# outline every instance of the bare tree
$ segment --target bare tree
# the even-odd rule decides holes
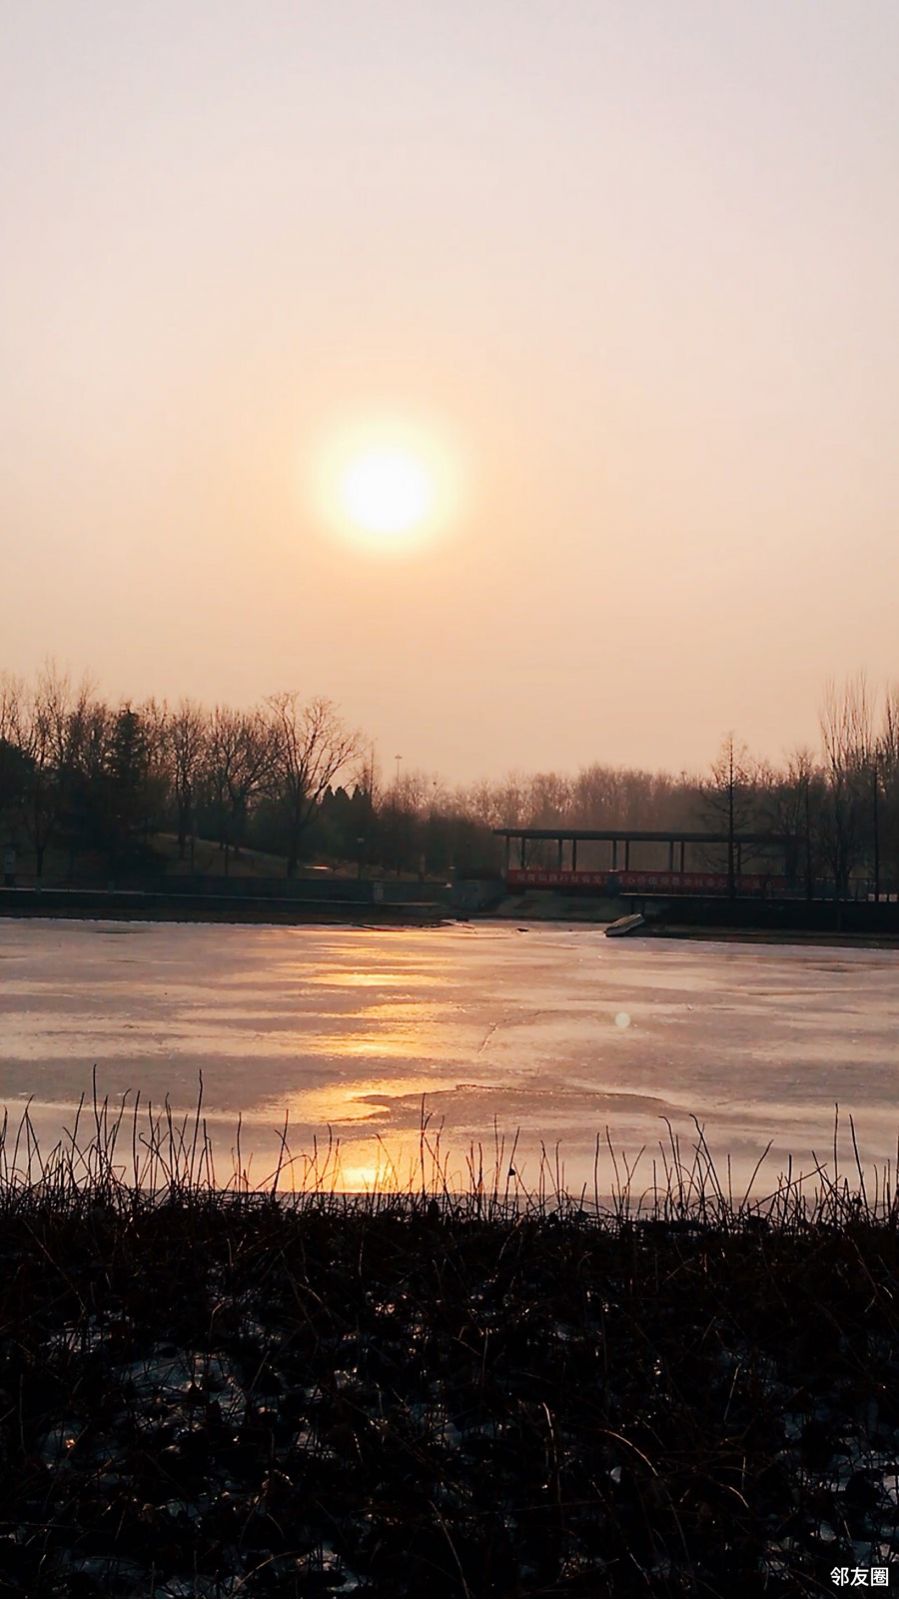
[[[878,772],[881,803],[879,820],[878,841],[882,843],[884,856],[892,888],[899,880],[899,684],[893,683],[885,687],[880,733],[878,741]]]
[[[34,687],[17,694],[10,710],[12,736],[24,759],[26,776],[21,805],[22,821],[35,853],[35,872],[38,879],[43,876],[46,850],[52,840],[68,796],[68,779],[75,767],[81,729],[86,717],[90,691],[86,682],[78,691],[73,691],[68,675],[49,662],[39,673]]]
[[[711,777],[701,788],[702,799],[709,818],[725,828],[727,837],[727,861],[728,895],[732,900],[736,892],[736,868],[737,834],[749,827],[754,819],[756,799],[755,773],[745,745],[737,745],[732,731],[723,741],[719,754],[712,766]]]
[[[13,675],[5,673],[0,676],[0,815],[5,819],[9,818],[23,798],[26,770],[23,754],[18,744],[20,720],[20,707],[26,692],[23,683]]]
[[[466,786],[457,786],[451,808],[460,815],[475,820],[488,827],[514,827],[527,825],[527,816],[529,801],[530,779],[517,772],[512,772],[498,783],[485,780]]]
[[[146,763],[144,786],[144,805],[143,828],[145,843],[149,842],[150,835],[157,829],[164,813],[173,782],[169,733],[170,712],[166,702],[150,697],[136,708],[142,732]]]
[[[849,878],[858,861],[863,845],[864,815],[868,805],[870,776],[874,763],[875,741],[873,731],[872,705],[865,675],[860,672],[838,689],[832,679],[827,682],[820,720],[828,774],[828,804],[825,814],[824,841],[833,875],[835,899],[843,898],[848,894]]]
[[[274,752],[271,726],[261,710],[245,712],[217,706],[210,719],[206,747],[206,771],[216,811],[227,876],[231,849],[237,850],[243,838],[248,814],[252,803],[263,790],[273,771]]]
[[[324,795],[340,771],[361,752],[361,740],[357,733],[347,729],[330,700],[318,697],[302,705],[297,693],[286,691],[268,697],[267,704],[273,736],[271,770],[278,798],[284,806],[287,822],[287,877],[296,876],[301,839]]]
[[[615,827],[619,806],[619,796],[614,769],[604,764],[594,763],[579,772],[572,787],[572,812],[574,825],[584,828]]]
[[[785,769],[778,769],[764,763],[758,769],[759,813],[765,827],[781,841],[784,851],[787,878],[794,882],[801,878],[806,898],[813,898],[815,878],[821,855],[821,829],[827,789],[825,776],[813,753],[805,748],[798,748],[788,756]]]
[[[209,720],[202,708],[187,699],[182,699],[177,709],[169,714],[166,729],[173,792],[176,810],[179,860],[185,858],[189,835],[191,848],[191,864],[193,865],[196,825],[195,807],[197,794],[206,760],[209,740]]]

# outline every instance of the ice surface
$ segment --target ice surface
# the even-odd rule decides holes
[[[244,1117],[243,1150],[256,1152],[252,1173],[261,1181],[274,1159],[277,1125],[289,1112],[291,1150],[305,1149],[330,1126],[341,1140],[341,1186],[364,1187],[417,1160],[422,1097],[459,1181],[469,1181],[467,1151],[479,1141],[491,1166],[497,1128],[506,1141],[501,1161],[507,1169],[516,1129],[515,1181],[534,1182],[541,1141],[552,1152],[558,1140],[568,1187],[593,1183],[594,1136],[608,1125],[616,1146],[632,1153],[646,1145],[641,1172],[646,1183],[669,1117],[688,1151],[696,1137],[689,1114],[696,1113],[722,1163],[729,1152],[736,1185],[772,1138],[771,1175],[791,1151],[799,1164],[831,1155],[835,1101],[846,1133],[851,1111],[868,1162],[895,1157],[899,1027],[899,957],[889,951],[638,939],[606,941],[600,929],[533,926],[527,932],[487,923],[418,930],[5,920],[0,924],[1,1096],[13,1116],[29,1094],[43,1138],[66,1126],[96,1063],[101,1092],[192,1107],[202,1069],[210,1129],[226,1164],[238,1112]]]

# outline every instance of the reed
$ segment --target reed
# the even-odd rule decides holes
[[[95,1086],[62,1142],[42,1150],[29,1112],[0,1133],[0,1595],[817,1595],[835,1592],[831,1570],[889,1566],[899,1535],[899,1324],[896,1168],[867,1173],[850,1124],[853,1169],[843,1174],[833,1158],[737,1194],[698,1126],[688,1151],[670,1128],[646,1188],[606,1134],[599,1135],[593,1192],[565,1193],[558,1151],[548,1150],[532,1191],[518,1179],[514,1137],[468,1153],[464,1191],[424,1109],[417,1173],[364,1196],[341,1193],[339,1147],[332,1137],[295,1157],[285,1123],[277,1164],[255,1184],[239,1128],[226,1174],[217,1170],[200,1094],[193,1114],[100,1098]]]

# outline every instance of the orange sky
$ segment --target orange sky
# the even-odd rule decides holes
[[[328,694],[393,757],[458,778],[603,760],[674,768],[704,766],[728,729],[770,756],[814,735],[824,679],[864,667],[873,681],[898,675],[899,305],[899,8],[892,1],[702,0],[338,0],[263,4],[6,0],[0,86],[5,244],[0,258],[2,591],[6,600],[2,667],[29,673],[49,654],[108,693],[249,701],[281,687]],[[394,555],[338,539],[307,486],[323,438],[388,414],[409,418],[457,462],[465,490],[436,538]]]

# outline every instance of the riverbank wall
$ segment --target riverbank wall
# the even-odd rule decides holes
[[[638,910],[647,917],[643,932],[659,936],[716,935],[723,932],[791,936],[795,934],[899,939],[899,906],[896,902],[844,901],[808,901],[800,899],[733,899],[679,895],[675,897],[577,895],[537,889],[503,897],[482,909],[485,916],[504,920],[607,924]]]
[[[666,901],[646,902],[646,909],[651,928],[662,934],[676,928],[687,930],[741,930],[780,934],[801,932],[822,935],[836,934],[899,937],[899,904],[856,901],[807,901],[795,899],[766,901],[709,899],[680,896]],[[621,902],[624,910],[643,910],[641,903],[632,899]]]
[[[352,923],[384,925],[432,925],[449,916],[449,893],[440,898],[405,896],[395,892],[417,887],[405,884],[390,885],[391,892],[379,897],[372,892],[380,886],[347,881],[335,886],[336,893],[307,892],[295,883],[293,894],[262,895],[255,893],[252,879],[233,892],[211,892],[121,889],[0,889],[0,916],[124,920],[271,923]]]

